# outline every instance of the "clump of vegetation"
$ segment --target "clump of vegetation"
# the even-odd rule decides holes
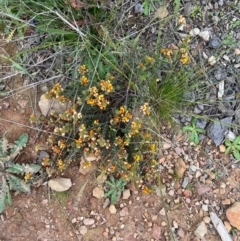
[[[240,160],[240,136],[237,136],[232,142],[228,139],[226,139],[225,144],[227,147],[225,153],[227,154],[231,151],[236,159],[239,160]]]
[[[123,192],[124,188],[127,183],[127,182],[120,178],[121,179],[116,180],[113,175],[110,175],[110,181],[105,181],[105,183],[108,187],[108,191],[105,193],[105,197],[110,197],[111,204],[115,204],[119,195]]]
[[[30,191],[30,181],[35,173],[39,172],[41,166],[36,164],[24,164],[14,163],[14,161],[17,156],[28,141],[28,134],[22,134],[15,142],[14,144],[10,144],[6,138],[1,138],[0,141],[0,200],[0,213],[4,211],[6,204],[11,205],[12,201],[10,190],[23,192],[28,194]]]
[[[196,126],[196,118],[194,117],[192,117],[191,121],[191,125],[184,126],[183,129],[184,132],[189,132],[190,134],[189,140],[197,145],[199,144],[199,134],[204,134],[205,132],[205,130]]]
[[[155,122],[171,120],[173,114],[178,113],[187,102],[184,95],[193,86],[194,70],[189,53],[189,38],[183,39],[177,45],[171,44],[165,46],[164,42],[159,41],[156,48],[151,50],[144,47],[140,41],[142,32],[134,39],[113,34],[123,30],[117,20],[119,3],[113,8],[105,8],[102,4],[99,8],[95,1],[86,2],[68,1],[48,1],[44,3],[37,1],[28,0],[18,8],[7,8],[7,19],[12,16],[14,20],[20,19],[16,25],[10,25],[10,30],[19,29],[14,32],[8,31],[11,38],[16,34],[24,34],[35,30],[46,34],[42,45],[37,48],[54,48],[57,56],[64,55],[62,51],[66,49],[68,54],[64,60],[63,68],[56,70],[66,75],[65,81],[54,83],[46,94],[47,98],[66,103],[67,109],[61,113],[54,113],[47,117],[44,122],[52,132],[47,141],[52,151],[51,158],[43,158],[42,166],[64,171],[73,160],[81,160],[81,164],[86,168],[92,165],[90,156],[97,160],[100,170],[119,179],[126,181],[134,180],[146,193],[150,192],[150,187],[154,184],[158,167],[158,158],[156,137],[151,129]],[[156,1],[144,1],[143,6],[145,15],[149,17],[160,3]],[[185,17],[181,16],[176,22],[177,26],[186,23]],[[30,121],[40,123],[36,116],[32,115]],[[180,1],[174,1],[176,12],[179,7]],[[158,38],[161,39],[160,32]],[[36,75],[33,71],[32,76]]]

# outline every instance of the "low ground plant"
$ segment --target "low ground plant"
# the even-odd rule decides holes
[[[30,191],[31,181],[33,178],[35,173],[39,172],[41,166],[37,164],[24,164],[14,163],[15,158],[19,155],[20,152],[25,146],[28,141],[28,134],[22,134],[15,142],[14,144],[9,143],[7,139],[3,137],[0,140],[0,199],[0,213],[4,211],[6,204],[10,204],[11,206],[12,200],[10,190],[23,192],[28,194]]]
[[[96,160],[100,170],[108,174],[126,181],[134,180],[144,192],[148,192],[155,181],[158,168],[158,142],[151,128],[165,121],[172,120],[172,115],[181,112],[183,106],[190,104],[185,94],[190,91],[194,86],[195,67],[189,54],[189,44],[190,38],[188,37],[175,44],[166,44],[159,30],[158,39],[158,46],[153,49],[147,48],[141,39],[143,32],[141,28],[138,32],[137,37],[131,38],[132,34],[122,38],[121,33],[123,24],[122,15],[118,13],[118,7],[122,4],[120,0],[112,9],[106,9],[104,4],[98,6],[95,2],[63,1],[37,1],[27,0],[12,6],[7,0],[1,8],[6,21],[4,31],[8,34],[7,41],[11,41],[15,36],[24,37],[36,32],[43,33],[41,45],[28,50],[33,51],[43,48],[53,50],[57,53],[54,59],[61,56],[63,64],[57,65],[56,70],[60,74],[64,73],[65,80],[49,84],[49,90],[45,96],[50,99],[65,103],[67,107],[63,113],[53,113],[46,118],[39,119],[33,114],[30,118],[33,124],[44,123],[52,133],[47,140],[52,153],[50,158],[45,158],[41,163],[47,170],[52,169],[64,172],[72,161],[81,161],[81,165],[87,168],[92,165],[91,158]],[[149,22],[143,29],[150,28],[151,24],[161,25],[161,21],[153,17],[153,7],[159,7],[162,1],[145,2],[144,10],[148,12]],[[176,26],[187,23],[185,18],[176,16]],[[26,51],[21,51],[18,55],[20,59],[26,59]],[[179,8],[180,0],[174,2],[176,12]],[[36,78],[36,72],[31,71],[32,82]],[[24,67],[30,71],[31,66]]]

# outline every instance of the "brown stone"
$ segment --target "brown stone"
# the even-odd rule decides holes
[[[182,178],[186,169],[186,165],[182,158],[178,158],[175,164],[175,172],[178,178]]]
[[[239,230],[240,230],[240,202],[235,202],[226,212],[227,219],[228,219],[231,225],[235,227]]]

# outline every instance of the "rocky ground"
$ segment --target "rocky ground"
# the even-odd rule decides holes
[[[122,240],[126,241],[143,240],[183,240],[224,240],[240,240],[240,174],[239,163],[233,156],[224,154],[226,148],[224,142],[226,138],[233,140],[239,133],[239,128],[235,128],[240,124],[239,104],[240,38],[240,7],[238,1],[218,0],[220,1],[183,1],[183,8],[182,13],[186,18],[186,24],[174,33],[175,44],[189,33],[192,37],[191,52],[195,61],[204,65],[205,74],[204,91],[196,90],[192,95],[192,100],[199,104],[195,105],[194,113],[208,118],[197,120],[197,126],[206,130],[206,135],[201,135],[201,146],[190,145],[186,136],[178,126],[170,126],[163,128],[162,133],[163,143],[160,149],[159,170],[161,178],[161,186],[156,187],[156,193],[144,194],[129,184],[116,204],[111,206],[109,201],[103,198],[103,185],[94,180],[99,175],[92,170],[84,174],[79,172],[79,167],[74,165],[60,177],[68,178],[63,187],[58,183],[58,189],[71,188],[63,193],[56,192],[56,185],[44,183],[38,187],[33,187],[31,195],[17,194],[14,198],[13,205],[7,208],[5,212],[0,215],[0,241],[7,241],[36,240],[40,241],[99,240]],[[47,87],[42,80],[37,88],[26,89],[30,80],[22,78],[10,66],[10,62],[1,59],[1,78],[5,80],[1,88],[11,90],[13,94],[9,97],[3,97],[0,102],[0,135],[6,135],[13,141],[23,132],[28,132],[31,138],[29,144],[20,159],[36,160],[37,156],[33,146],[44,144],[44,135],[39,135],[40,130],[29,129],[29,115],[36,110],[39,99],[35,94],[46,91]],[[212,214],[217,215],[230,235],[229,239],[220,237],[212,221]],[[8,44],[1,39],[1,54],[12,57],[17,47],[13,43]],[[47,59],[52,53],[42,51],[28,58],[28,65],[35,66],[38,56],[43,56]],[[51,63],[46,62],[41,73],[48,81],[53,76],[62,77],[53,72],[46,71]],[[183,125],[189,124],[190,118],[183,116],[176,116],[176,120]],[[42,37],[30,38],[36,45]],[[174,173],[177,173],[180,178],[176,179]],[[135,11],[141,11],[141,6],[139,6]],[[227,124],[219,123],[219,119]],[[37,71],[33,68],[30,72]],[[36,79],[41,78],[37,74]]]

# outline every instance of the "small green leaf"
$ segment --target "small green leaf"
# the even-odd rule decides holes
[[[7,178],[9,183],[9,186],[11,190],[23,192],[28,193],[30,193],[30,185],[26,183],[21,179],[13,175],[9,174]]]
[[[190,126],[184,126],[183,129],[184,132],[189,131],[193,131],[193,128]]]
[[[196,117],[192,117],[191,122],[192,127],[195,127],[196,123]]]
[[[228,154],[230,151],[232,147],[230,146],[228,147],[227,148],[225,152],[225,154]]]
[[[5,208],[8,195],[9,191],[6,180],[4,176],[2,176],[1,184],[0,189],[0,213],[2,213],[3,212]]]
[[[233,147],[236,148],[238,150],[240,150],[240,145],[237,145]]]
[[[196,128],[195,130],[199,133],[204,134],[205,132],[205,130],[201,128]]]
[[[234,157],[238,160],[240,160],[240,154],[238,150],[234,149],[233,148],[233,153]]]
[[[240,136],[238,136],[234,139],[233,144],[234,145],[235,145],[239,144],[240,140]]]
[[[195,132],[193,131],[190,136],[189,138],[190,142],[195,142]]]
[[[231,141],[228,139],[225,140],[225,145],[231,147],[232,145]]]
[[[6,171],[11,173],[20,174],[24,169],[25,168],[21,165],[17,163],[16,164],[12,164],[11,166],[6,169]]]
[[[27,173],[33,173],[31,174],[35,173],[39,172],[39,171],[41,168],[41,166],[37,164],[28,164],[24,166],[24,172]]]

